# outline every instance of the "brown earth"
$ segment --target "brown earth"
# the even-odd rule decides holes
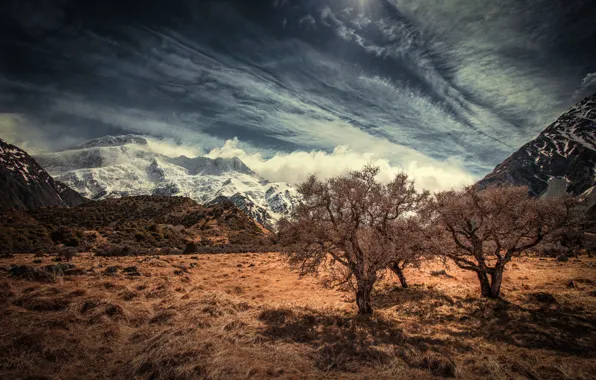
[[[13,263],[39,269],[56,264],[47,256],[20,255],[0,261],[0,377],[0,379],[26,378],[33,379],[192,379],[270,379],[362,379],[454,377],[464,379],[596,379],[596,259],[580,258],[562,264],[553,259],[519,258],[506,274],[503,292],[505,301],[481,301],[475,275],[437,263],[407,270],[411,289],[400,289],[390,275],[378,286],[375,296],[376,314],[369,320],[356,317],[352,294],[323,288],[314,278],[301,278],[288,270],[280,256],[274,253],[180,256],[122,257],[103,258],[86,255],[73,258],[74,268],[64,268],[64,275],[16,278],[8,271]]]

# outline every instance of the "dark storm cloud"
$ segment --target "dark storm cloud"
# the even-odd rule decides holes
[[[24,116],[32,136],[41,136],[33,129],[42,129],[48,148],[62,148],[75,141],[112,133],[144,133],[200,145],[206,150],[223,145],[223,141],[237,136],[247,148],[272,153],[319,149],[329,151],[341,144],[360,152],[373,152],[404,168],[427,157],[438,161],[461,162],[475,176],[484,174],[580,98],[596,90],[595,11],[593,1],[384,0],[158,1],[144,3],[123,1],[69,1],[39,2],[14,0],[3,9],[0,30],[0,87],[0,111]]]

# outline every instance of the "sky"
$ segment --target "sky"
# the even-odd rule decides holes
[[[33,153],[65,149],[102,135],[139,134],[150,137],[154,147],[168,154],[207,155],[211,157],[240,157],[247,165],[267,179],[300,182],[311,172],[327,177],[371,163],[381,166],[385,178],[404,169],[422,186],[432,190],[463,186],[483,177],[519,147],[534,137],[569,107],[596,90],[596,2],[587,0],[177,0],[142,2],[125,0],[4,0],[0,14],[0,137]]]

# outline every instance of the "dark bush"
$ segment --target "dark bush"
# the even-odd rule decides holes
[[[45,282],[54,282],[55,278],[52,274],[35,268],[24,265],[14,266],[9,269],[9,273],[12,277],[26,280],[30,281]]]
[[[138,247],[134,247],[127,245],[107,245],[98,249],[94,255],[104,257],[127,256],[133,256],[145,254],[149,251],[148,250],[144,250]]]
[[[238,253],[255,253],[274,252],[279,250],[280,248],[273,245],[249,245],[223,244],[225,245],[203,246],[197,246],[195,252],[189,252],[192,254],[215,254]]]
[[[75,265],[68,263],[62,263],[58,264],[50,265],[44,267],[43,270],[46,272],[51,274],[55,276],[61,276],[65,274],[65,271],[70,270],[75,268]]]
[[[80,238],[82,235],[80,232],[78,233],[71,228],[64,226],[62,226],[50,233],[51,240],[58,244],[63,244],[69,247],[77,247],[80,243]]]
[[[0,228],[0,252],[12,252],[13,250],[13,241],[12,236],[8,228]]]
[[[167,247],[163,248],[156,250],[155,251],[156,254],[165,255],[179,255],[183,253],[181,249],[170,247]]]
[[[118,266],[110,266],[105,269],[104,273],[109,274],[109,275],[116,274],[119,268]]]
[[[62,248],[61,248],[58,254],[60,258],[61,257],[67,261],[71,261],[73,257],[77,256],[78,254],[77,250],[73,247],[64,247]]]
[[[187,243],[185,249],[183,253],[186,254],[190,254],[197,253],[198,251],[198,246],[196,242],[192,241]]]

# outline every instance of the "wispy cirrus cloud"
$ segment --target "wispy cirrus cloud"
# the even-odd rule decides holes
[[[434,189],[472,181],[486,173],[518,147],[530,139],[592,87],[593,53],[585,48],[596,28],[590,24],[585,0],[566,7],[546,1],[430,1],[279,1],[246,4],[240,1],[215,2],[188,2],[179,7],[159,1],[131,15],[123,5],[95,7],[84,5],[70,9],[69,20],[86,19],[79,30],[76,23],[65,24],[62,7],[40,22],[12,16],[22,30],[17,34],[5,33],[0,40],[14,61],[29,62],[23,66],[0,60],[4,93],[0,98],[0,110],[24,116],[26,130],[45,134],[47,148],[60,148],[69,143],[105,134],[138,133],[174,142],[174,147],[191,146],[191,152],[217,152],[236,138],[244,156],[271,178],[301,177],[306,170],[297,171],[292,164],[304,159],[308,168],[326,173],[343,160],[354,167],[369,159],[385,163],[388,168],[433,173],[427,183]],[[561,20],[582,13],[586,16],[572,25]],[[23,34],[36,37],[50,33],[53,38],[20,39]],[[317,159],[327,163],[328,169],[316,165]]]

